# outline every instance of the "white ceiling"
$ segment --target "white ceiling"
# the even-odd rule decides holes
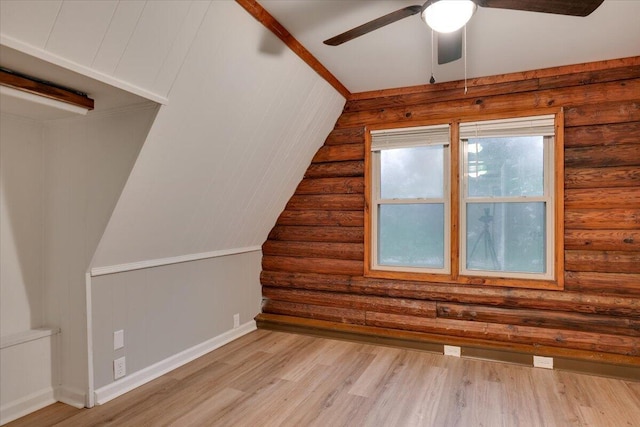
[[[260,4],[270,13],[335,76],[353,93],[398,87],[427,84],[431,74],[431,33],[417,14],[337,47],[325,46],[322,41],[380,16],[412,4],[422,4],[419,0],[259,0]],[[507,10],[479,8],[467,27],[467,76],[471,78],[640,55],[640,0],[607,0],[587,18]],[[442,66],[435,65],[433,72],[438,82],[464,79],[464,60],[459,60]]]

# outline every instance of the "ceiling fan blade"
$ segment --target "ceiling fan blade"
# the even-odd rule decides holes
[[[336,46],[368,33],[397,21],[416,14],[420,12],[423,6],[413,5],[390,13],[347,31],[324,41],[324,44]]]
[[[583,17],[590,14],[602,4],[604,0],[473,0],[480,6],[490,8],[499,8],[517,10],[557,14]]]
[[[462,57],[462,52],[463,34],[464,28],[463,28],[451,33],[438,33],[438,64],[440,65],[455,61]]]

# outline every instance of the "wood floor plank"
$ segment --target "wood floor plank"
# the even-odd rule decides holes
[[[603,425],[622,426],[633,426],[638,425],[640,418],[638,418],[633,422],[627,419],[626,413],[630,407],[640,408],[636,399],[630,394],[619,392],[616,384],[604,378],[594,378],[583,376],[576,376],[576,383],[583,391],[587,398],[581,401],[582,404],[578,405],[580,413],[585,424],[597,426]],[[616,396],[609,404],[605,406],[601,404],[602,395],[607,396]]]
[[[408,415],[407,420],[407,426],[431,426],[435,425],[435,420],[443,393],[444,388],[447,376],[447,370],[443,367],[433,363],[430,363],[432,359],[420,358],[415,372],[416,376],[417,386],[413,388],[413,393],[415,397],[410,403],[412,407],[411,411]],[[376,419],[371,417],[369,425],[375,425]]]
[[[366,425],[390,425],[413,426],[426,425],[424,415],[431,411],[422,411],[422,404],[438,397],[440,393],[434,396],[426,397],[423,393],[437,386],[427,379],[432,364],[420,363],[425,360],[434,361],[435,356],[424,358],[425,354],[402,351],[394,355],[393,361],[385,369],[386,375],[378,377],[378,381],[370,395],[370,401],[375,402],[364,423]],[[429,381],[430,387],[423,387],[425,381]],[[395,364],[396,368],[388,369]]]
[[[6,425],[19,425],[23,427],[39,427],[48,425],[52,425],[70,418],[85,411],[59,402],[55,403],[41,410],[37,411],[25,416],[14,422]]]
[[[316,418],[312,420],[308,417],[304,422],[308,422],[308,424],[297,424],[300,425],[307,425],[317,427],[335,426],[338,427],[350,427],[354,426],[354,420],[362,419],[369,410],[371,403],[365,397],[350,395],[344,389],[339,392],[326,408],[319,413]]]
[[[326,367],[333,367],[340,362],[341,358],[348,352],[356,352],[360,353],[373,354],[373,347],[366,344],[332,340],[317,341],[322,345],[314,350],[316,351],[308,354],[306,360],[301,364],[290,369],[283,378],[295,381],[305,374],[309,369],[318,365]]]
[[[231,426],[238,425],[280,425],[284,423],[295,409],[305,398],[305,393],[299,393],[300,387],[304,387],[308,390],[313,390],[321,384],[325,377],[325,370],[316,366],[307,372],[305,376],[297,382],[282,380],[277,380],[277,385],[269,391],[269,398],[255,394],[242,402],[236,404],[232,411],[226,412],[221,420],[221,425],[227,425]],[[254,407],[260,407],[259,411],[255,411]]]
[[[177,418],[169,425],[172,427],[196,427],[206,425],[219,420],[219,414],[223,412],[226,408],[232,407],[237,400],[241,398],[245,393],[231,388],[225,388],[212,395],[200,404],[193,407],[186,413]]]
[[[625,382],[624,385],[631,391],[631,395],[634,396],[637,402],[637,406],[640,407],[640,382]]]
[[[138,410],[138,408],[128,413],[126,417],[119,420],[124,425],[138,426],[145,425],[153,426],[170,424],[185,416],[195,407],[201,406],[208,398],[218,383],[218,379],[233,366],[219,362],[215,362],[179,382],[167,393],[163,393],[155,403],[158,407],[157,411]]]
[[[327,368],[324,380],[318,387],[310,391],[302,402],[297,406],[296,411],[292,412],[285,425],[298,426],[305,426],[310,425],[320,418],[330,417],[325,412],[335,410],[343,404],[346,398],[342,395],[346,395],[353,384],[374,358],[372,354],[360,352],[349,352],[342,355],[335,364]]]
[[[12,427],[37,426],[83,427],[92,426],[213,426],[217,427],[282,426],[286,427],[393,426],[447,427],[488,426],[521,427],[610,426],[637,426],[640,419],[640,383],[554,370],[537,369],[526,366],[453,357],[415,350],[263,330],[258,330],[103,405],[81,411],[58,403],[8,424]]]
[[[392,367],[401,355],[401,350],[392,348],[384,348],[377,353],[372,361],[355,383],[349,390],[349,394],[365,397],[369,397],[378,393],[381,387],[385,385],[394,373],[387,368]]]

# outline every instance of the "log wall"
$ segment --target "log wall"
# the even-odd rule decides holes
[[[513,346],[535,351],[537,347],[551,349],[549,355],[599,354],[623,356],[625,363],[640,364],[640,57],[630,58],[472,80],[466,96],[459,82],[354,95],[320,150],[316,154],[303,179],[263,246],[263,314],[285,316],[295,324],[295,319],[314,319],[388,330],[422,332],[443,342],[470,338],[489,346]],[[417,121],[437,118],[448,119],[482,114],[519,111],[551,106],[565,108],[565,266],[565,287],[564,291],[521,289],[493,286],[489,278],[483,286],[364,278],[364,128],[371,124]]]

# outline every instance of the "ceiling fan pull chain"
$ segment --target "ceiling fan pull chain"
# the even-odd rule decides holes
[[[433,84],[436,82],[436,78],[434,77],[433,76],[433,58],[434,52],[433,54],[434,49],[433,40],[433,28],[431,31],[431,78],[429,79],[429,83]]]
[[[430,84],[434,84],[435,83],[434,72],[434,50],[435,52],[434,43],[434,31],[432,28],[431,33],[431,74],[430,81],[429,79]]]
[[[466,96],[468,90],[467,85],[467,28],[465,24],[463,34],[464,39],[463,44],[464,54],[463,52],[464,60],[464,71],[465,75],[464,78],[465,82],[464,83],[464,93]]]

